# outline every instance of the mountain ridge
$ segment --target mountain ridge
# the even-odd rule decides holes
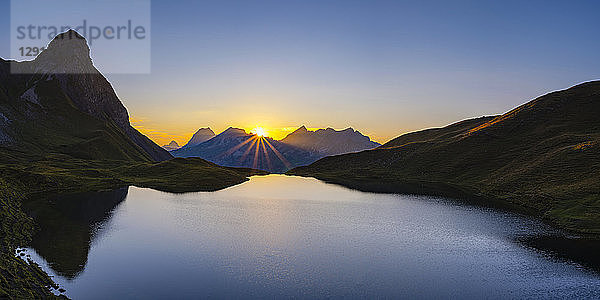
[[[283,139],[277,140],[267,137],[260,137],[256,135],[247,133],[244,129],[230,127],[217,135],[203,142],[190,147],[184,147],[170,152],[177,157],[199,157],[218,164],[231,167],[245,167],[259,169],[271,172],[285,172],[292,167],[309,164],[325,156],[364,150],[376,147],[381,144],[370,142],[370,138],[351,128],[337,131],[331,128],[309,131],[303,125]],[[248,157],[251,153],[254,157]]]
[[[201,128],[196,131],[187,143],[183,146],[180,148],[186,148],[195,146],[210,139],[215,136],[215,134],[213,130],[208,127],[204,128]]]
[[[381,144],[371,141],[369,137],[364,135],[350,127],[342,130],[336,130],[330,127],[323,129],[319,129],[315,131],[309,131],[303,124],[302,126],[286,136],[281,142],[307,150],[321,153],[326,156],[335,155],[372,149],[381,145]]]
[[[47,49],[41,52],[34,60],[21,62],[0,60],[0,80],[9,81],[21,87],[20,91],[5,91],[3,98],[8,98],[9,93],[20,99],[24,97],[31,103],[39,106],[38,85],[46,85],[50,90],[54,98],[59,92],[73,105],[84,113],[103,121],[112,122],[118,127],[139,147],[150,156],[152,160],[159,161],[167,160],[173,158],[170,154],[131,126],[128,112],[117,96],[112,86],[108,81],[93,65],[90,55],[90,50],[84,38],[75,31],[71,30],[60,34],[50,42]]]
[[[465,120],[442,128],[432,129],[402,135],[373,150],[324,158],[308,166],[292,169],[288,174],[313,177],[367,191],[413,193],[463,197],[473,199],[480,203],[494,203],[501,206],[517,208],[539,216],[559,227],[583,233],[600,234],[600,146],[600,81],[590,81],[565,90],[552,92],[532,100],[502,115]]]
[[[314,161],[321,157],[319,154],[307,151],[281,142],[267,137],[260,137],[256,135],[247,133],[244,129],[230,127],[212,138],[202,143],[192,147],[183,148],[170,152],[177,157],[199,157],[220,165],[231,167],[243,167],[263,170],[271,172],[283,172],[296,165]]]

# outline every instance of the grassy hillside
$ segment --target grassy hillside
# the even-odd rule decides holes
[[[50,278],[33,262],[28,263],[15,255],[16,248],[29,243],[35,230],[35,225],[32,219],[27,216],[21,209],[21,201],[23,197],[21,193],[24,189],[8,182],[0,178],[0,294],[0,298],[17,299],[31,299],[54,298],[48,287],[58,288]]]
[[[466,130],[479,126],[495,118],[497,116],[492,116],[488,117],[483,117],[461,121],[442,128],[433,128],[410,133],[405,134],[390,141],[381,146],[380,148],[389,148],[401,146],[410,143],[431,141],[434,140],[439,140],[452,137],[462,133]]]
[[[584,233],[600,234],[600,117],[600,82],[589,82],[566,90],[547,94],[502,115],[464,121],[439,129],[432,129],[401,136],[374,150],[325,158],[311,165],[290,170],[289,174],[309,176],[367,191],[416,193],[465,197],[485,203],[520,209],[539,216],[563,228]]]

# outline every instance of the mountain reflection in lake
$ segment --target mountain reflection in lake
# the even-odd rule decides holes
[[[40,229],[33,238],[31,246],[36,250],[37,254],[44,258],[55,272],[59,275],[69,279],[75,278],[84,268],[87,262],[88,254],[93,241],[104,228],[109,220],[112,212],[127,196],[129,188],[121,188],[113,191],[56,196],[27,202],[24,206],[31,216],[34,217]]]
[[[55,280],[75,299],[240,297],[263,298],[362,298],[383,297],[430,298],[434,297],[467,298],[552,298],[600,298],[600,276],[567,259],[557,259],[537,250],[541,244],[525,245],[517,241],[555,235],[555,231],[530,218],[462,204],[446,199],[416,196],[373,194],[351,190],[312,179],[277,175],[251,177],[249,182],[217,192],[205,193],[172,194],[134,187],[123,190],[75,199],[64,197],[44,202],[43,206],[28,204],[44,229],[36,237],[30,250],[34,259],[55,276]]]

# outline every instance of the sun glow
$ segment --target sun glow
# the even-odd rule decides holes
[[[251,130],[251,133],[256,135],[260,137],[264,137],[268,136],[268,134],[265,130],[264,128],[260,127],[255,127],[255,128]]]

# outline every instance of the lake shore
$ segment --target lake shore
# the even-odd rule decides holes
[[[105,298],[126,295],[132,288],[141,297],[166,297],[166,292],[186,299],[206,295],[229,298],[244,295],[259,298],[269,297],[282,298],[300,295],[318,299],[326,295],[384,296],[437,295],[474,297],[512,295],[544,297],[550,295],[598,295],[598,276],[589,265],[568,254],[571,241],[561,242],[560,232],[532,217],[467,204],[448,197],[434,197],[399,194],[367,193],[314,179],[291,176],[271,175],[251,177],[246,183],[215,192],[175,194],[134,187],[124,190],[70,198],[61,196],[43,222],[44,231],[37,235],[27,252],[66,290],[66,295],[75,298],[90,294]],[[43,203],[37,202],[27,207],[40,208]]]
[[[453,183],[412,180],[414,181],[406,180],[375,178],[358,178],[350,176],[335,176],[323,173],[314,173],[307,171],[303,168],[299,168],[288,171],[286,174],[290,175],[315,178],[331,184],[335,184],[365,192],[382,193],[395,193],[421,195],[446,197],[453,198],[459,201],[475,205],[494,208],[535,217],[556,228],[563,231],[567,234],[579,238],[595,241],[600,241],[600,233],[595,232],[591,232],[586,228],[578,228],[570,226],[566,226],[558,220],[550,218],[546,216],[536,208],[523,205],[524,201],[519,201],[518,196],[512,195],[504,195],[500,196],[483,194],[472,188]]]
[[[30,163],[26,167],[22,164],[4,164],[0,170],[0,199],[2,203],[0,214],[1,219],[0,246],[0,271],[3,289],[0,289],[0,295],[13,296],[20,298],[50,298],[57,297],[49,291],[56,284],[34,263],[25,261],[15,255],[16,249],[29,244],[34,233],[39,230],[35,220],[26,214],[22,208],[22,203],[28,199],[48,196],[54,194],[67,194],[111,190],[132,185],[151,188],[162,191],[176,193],[204,191],[215,191],[245,182],[249,176],[267,173],[249,169],[220,167],[200,159],[175,159],[166,162],[152,163],[143,163],[72,160],[42,160]]]

